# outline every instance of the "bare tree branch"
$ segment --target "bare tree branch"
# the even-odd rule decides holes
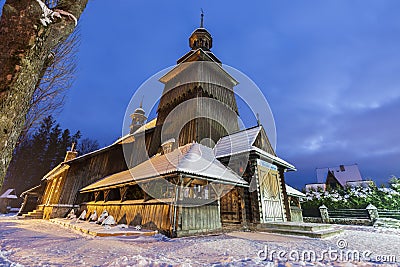
[[[1,187],[15,147],[25,124],[26,115],[29,111],[32,98],[38,83],[45,73],[43,71],[50,65],[53,49],[68,37],[73,31],[75,27],[75,21],[69,16],[62,16],[64,12],[58,12],[60,16],[53,16],[50,22],[44,26],[42,22],[44,11],[38,0],[6,0],[0,21],[0,187]],[[85,8],[88,0],[59,0],[56,4],[55,8],[66,12],[78,19]]]
[[[31,128],[35,128],[43,118],[61,111],[64,103],[66,91],[70,89],[75,79],[76,65],[76,54],[78,50],[80,36],[79,31],[76,29],[66,40],[55,47],[52,52],[51,57],[51,63],[44,72],[44,74],[34,92],[30,104],[30,108],[26,118],[25,126],[22,132],[20,139],[24,138]]]

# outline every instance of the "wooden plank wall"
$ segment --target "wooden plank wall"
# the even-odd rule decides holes
[[[178,236],[191,235],[191,234],[200,233],[210,232],[221,229],[221,223],[219,207],[218,205],[203,205],[205,206],[189,207],[182,207],[180,211],[179,217],[179,221]]]
[[[105,202],[101,201],[102,202],[92,202],[86,203],[86,205],[81,207],[87,210],[87,218],[96,210],[97,214],[99,215],[105,210],[114,217],[117,223],[123,223],[135,225],[141,225],[145,228],[156,229],[164,231],[169,233],[171,229],[171,215],[173,211],[173,206],[161,202],[148,204],[138,203],[122,203],[118,201]],[[122,221],[125,216],[126,222]]]
[[[127,169],[121,145],[116,145],[116,146],[96,155],[80,160],[71,162],[69,170],[61,194],[59,204],[78,204],[81,202],[79,190],[88,185],[95,182],[104,177],[117,172],[123,171]]]

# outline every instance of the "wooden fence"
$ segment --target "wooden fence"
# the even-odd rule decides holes
[[[369,215],[368,210],[364,209],[339,209],[335,210],[328,210],[329,217],[332,218],[345,218],[364,219],[370,219]]]
[[[373,225],[375,221],[379,218],[387,218],[400,220],[400,210],[388,210],[378,209],[372,205],[368,205],[365,209],[335,209],[337,210],[329,209],[324,205],[319,208],[309,209],[303,209],[303,216],[305,222],[322,222],[327,223],[350,224]]]
[[[378,209],[378,211],[379,217],[390,218],[400,220],[400,210],[390,210]]]

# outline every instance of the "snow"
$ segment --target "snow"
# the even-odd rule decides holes
[[[152,236],[97,237],[81,234],[71,231],[45,220],[21,220],[10,217],[1,217],[0,222],[0,266],[253,266],[257,265],[266,266],[374,266],[378,263],[368,262],[334,262],[330,261],[308,262],[262,261],[256,253],[266,246],[272,250],[314,250],[319,252],[330,247],[335,248],[339,240],[346,240],[349,249],[364,251],[368,250],[375,254],[395,255],[400,261],[400,231],[390,230],[384,231],[372,227],[352,226],[345,226],[343,234],[327,239],[317,239],[256,232],[236,232],[214,235],[170,239],[160,234]]]
[[[0,213],[0,217],[16,218],[16,213],[4,213],[6,214]]]
[[[7,259],[7,255],[8,257],[10,254],[10,252],[0,250],[0,266],[6,267],[10,266],[17,267],[22,267],[23,265],[16,263],[13,262]]]
[[[69,18],[74,20],[75,26],[77,25],[77,19],[75,16],[68,12],[61,10],[57,9],[53,11],[54,10],[49,9],[44,2],[40,0],[36,0],[40,6],[42,10],[42,14],[40,20],[43,26],[47,26],[53,22],[55,17],[60,18],[61,18],[61,14],[62,15],[69,17]]]

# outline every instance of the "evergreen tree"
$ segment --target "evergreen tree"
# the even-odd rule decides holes
[[[13,159],[7,173],[4,188],[15,188],[18,195],[28,189],[39,184],[44,175],[64,160],[66,153],[71,147],[72,143],[75,142],[78,148],[79,154],[85,154],[98,149],[98,141],[87,138],[83,138],[81,145],[80,140],[82,136],[81,132],[79,131],[72,135],[69,129],[63,130],[59,124],[50,115],[42,120],[38,129],[33,133],[24,138],[14,151]]]

